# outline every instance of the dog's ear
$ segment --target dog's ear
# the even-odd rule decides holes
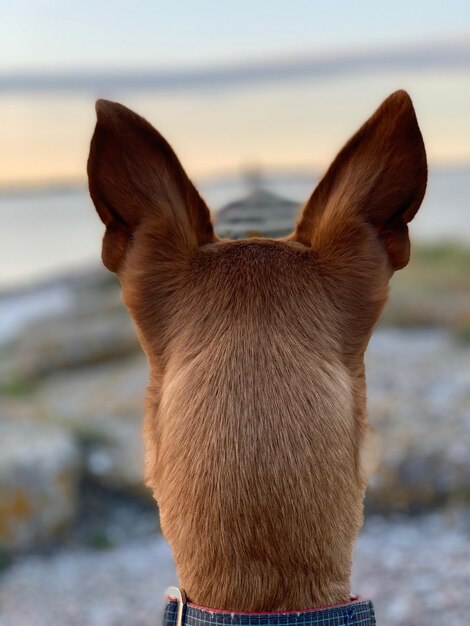
[[[91,143],[88,165],[88,173],[90,194],[106,230],[103,242],[102,259],[107,268],[115,272],[120,268],[137,229],[142,225],[149,226],[174,244],[197,247],[215,239],[208,208],[187,176],[169,144],[148,122],[122,105],[99,99],[96,105],[97,123]]]
[[[341,253],[337,246],[346,246],[350,248],[372,229],[383,245],[393,270],[400,269],[408,263],[410,246],[407,225],[415,215],[423,199],[427,181],[427,167],[425,149],[411,100],[405,91],[397,91],[387,98],[373,115],[347,143],[336,158],[306,204],[293,238],[321,252]]]

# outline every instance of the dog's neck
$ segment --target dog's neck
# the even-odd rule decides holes
[[[162,529],[172,548],[180,582],[191,600],[197,604],[230,610],[257,611],[303,609],[347,602],[349,598],[353,545],[362,520],[362,500],[366,482],[348,480],[355,470],[355,459],[349,456],[333,440],[328,454],[337,459],[331,469],[326,463],[318,471],[316,453],[324,454],[321,441],[311,448],[309,441],[316,418],[324,420],[327,406],[318,406],[318,412],[310,412],[294,450],[283,444],[283,437],[291,436],[287,427],[280,433],[275,432],[276,414],[259,409],[256,428],[262,431],[252,433],[253,417],[240,401],[234,405],[235,418],[221,420],[216,390],[212,393],[205,380],[194,370],[182,363],[176,370],[181,378],[181,385],[192,389],[191,399],[197,404],[206,397],[211,398],[210,409],[179,421],[182,407],[176,377],[171,375],[169,389],[155,367],[150,388],[146,420],[147,440],[165,442],[168,456],[148,454],[147,469],[156,498],[160,504]],[[272,442],[273,454],[268,457],[249,451],[250,436],[254,442]],[[340,427],[348,417],[339,414],[343,402],[338,399],[338,417],[332,416],[328,421]],[[252,384],[246,380],[244,395],[260,392],[255,379]],[[291,420],[307,412],[292,409],[287,414]],[[195,426],[189,433],[189,425],[203,422],[205,427],[201,434]],[[282,392],[278,390],[278,399],[284,408],[289,406],[289,400],[282,401]],[[255,481],[257,474],[270,476],[264,483]],[[289,478],[300,471],[301,475],[292,486]],[[332,479],[342,492],[330,492]],[[159,430],[155,430],[157,412],[161,417]],[[335,516],[331,508],[331,498],[335,498]],[[188,441],[193,454],[188,458]],[[228,441],[221,449],[218,441]],[[216,361],[212,365],[217,372],[219,365]],[[309,478],[316,473],[314,485]],[[273,516],[273,510],[285,513]],[[322,396],[332,398],[331,392]]]

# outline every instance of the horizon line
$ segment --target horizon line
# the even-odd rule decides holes
[[[0,181],[0,198],[36,194],[58,193],[62,191],[87,190],[87,176],[81,177],[48,178],[43,180],[27,180],[8,183]],[[282,178],[293,178],[320,177],[326,168],[299,164],[297,167],[291,165],[261,168],[261,183],[264,177],[276,176]],[[225,170],[197,177],[192,177],[193,182],[199,187],[228,183],[243,179],[246,173],[243,169]],[[429,163],[429,170],[434,172],[470,170],[470,161],[465,159],[452,161],[438,161]]]

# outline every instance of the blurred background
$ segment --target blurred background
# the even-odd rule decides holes
[[[146,117],[168,139],[213,210],[219,233],[231,236],[280,235],[292,228],[296,212],[343,143],[392,91],[404,87],[412,96],[427,149],[430,171],[427,197],[411,229],[414,246],[410,265],[392,280],[392,295],[367,353],[370,421],[382,441],[382,461],[366,500],[367,519],[356,550],[352,589],[375,600],[379,625],[468,625],[470,572],[470,7],[465,0],[372,2],[241,0],[234,2],[163,3],[159,1],[63,3],[56,0],[3,0],[0,6],[0,488],[0,626],[156,624],[164,586],[176,581],[170,553],[160,536],[154,504],[142,481],[141,418],[148,369],[121,301],[117,280],[100,267],[102,226],[87,195],[85,170],[97,96],[118,100]]]

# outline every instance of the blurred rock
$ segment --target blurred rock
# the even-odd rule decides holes
[[[77,448],[71,436],[62,430],[49,424],[22,418],[10,419],[2,415],[0,419],[0,550],[25,549],[39,542],[52,538],[72,520],[76,509],[76,491],[78,476],[79,456]]]
[[[434,330],[403,330],[381,329],[374,334],[366,357],[368,381],[369,419],[381,442],[382,456],[377,474],[371,480],[367,500],[368,509],[381,512],[411,511],[470,500],[470,346],[456,343],[448,333]],[[18,400],[22,412],[59,425],[73,434],[83,446],[85,472],[99,484],[139,494],[150,494],[142,484],[143,462],[143,447],[141,435],[145,389],[148,378],[148,366],[142,353],[125,359],[52,374],[38,384],[37,390],[30,397],[30,408]]]
[[[119,358],[140,350],[135,329],[121,301],[120,292],[115,285],[101,292],[91,291],[78,297],[74,305],[70,310],[31,322],[24,328],[0,352],[0,377],[3,388],[13,380],[29,381],[53,372]]]
[[[113,359],[127,355],[139,349],[135,330],[126,312],[119,302],[114,306],[104,307],[97,310],[66,313],[34,322],[21,332],[9,348],[9,352],[14,354],[14,370],[18,378],[27,379],[36,378],[55,371]]]
[[[367,499],[369,507],[377,511],[417,510],[441,504],[453,504],[470,499],[470,346],[459,345],[446,332],[428,331],[381,330],[373,336],[367,355],[369,422],[380,437],[382,456],[377,474],[371,479]]]
[[[141,420],[117,418],[116,419],[103,421],[100,428],[95,428],[95,439],[89,442],[85,449],[86,469],[88,475],[104,486],[133,492],[152,499],[151,491],[145,487],[143,482],[144,468],[144,457],[143,442],[141,432]]]
[[[143,445],[141,431],[144,409],[144,398],[148,377],[148,366],[144,356],[140,354],[121,362],[94,365],[85,369],[52,375],[40,385],[33,399],[38,414],[49,421],[55,422],[73,433],[84,446],[85,468],[89,475],[103,485],[128,490],[135,490],[145,495],[149,493],[143,485]]]
[[[96,428],[101,429],[101,423],[115,416],[142,417],[144,397],[149,375],[146,359],[141,353],[133,357],[110,363],[102,363],[69,372],[65,371],[51,375],[39,385],[32,398],[40,414],[59,423],[80,435],[93,435]]]

